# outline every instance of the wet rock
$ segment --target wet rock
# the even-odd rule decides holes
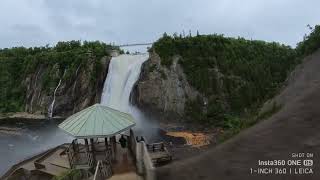
[[[62,116],[66,117],[79,111],[95,103],[100,102],[100,98],[102,93],[104,81],[107,74],[109,63],[112,57],[103,57],[99,62],[94,59],[92,56],[85,64],[81,64],[77,69],[75,73],[70,80],[62,80],[60,87],[57,89],[56,96],[55,104],[54,105],[53,116]],[[49,92],[45,91],[42,87],[43,76],[48,69],[44,65],[40,65],[36,68],[35,72],[26,77],[25,81],[23,83],[27,86],[26,93],[26,100],[25,111],[31,114],[38,114],[42,115],[47,116],[48,108],[52,102],[53,98],[53,92]],[[102,70],[99,72],[94,74],[94,69],[98,62],[99,64],[100,62]]]
[[[132,99],[134,104],[136,104],[142,109],[147,112],[152,112],[152,114],[158,114],[158,117],[163,120],[182,120],[184,117],[186,100],[191,99],[195,99],[199,93],[188,83],[185,75],[182,68],[178,62],[181,57],[175,57],[171,66],[167,67],[160,64],[161,60],[158,54],[154,52],[150,52],[150,58],[143,64],[141,72],[140,77],[132,93],[133,98]]]

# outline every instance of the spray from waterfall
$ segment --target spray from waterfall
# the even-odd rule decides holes
[[[148,59],[148,54],[136,54],[134,55],[122,55],[112,58],[110,63],[107,77],[105,81],[102,95],[101,100],[101,104],[105,105],[118,110],[129,113],[134,117],[136,121],[136,125],[134,129],[137,134],[143,135],[147,137],[153,132],[152,128],[154,125],[138,108],[130,104],[130,94],[135,84],[139,77],[141,69],[142,64]]]

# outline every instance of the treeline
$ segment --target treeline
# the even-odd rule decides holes
[[[308,25],[308,26],[311,31],[312,32],[308,35],[305,35],[303,41],[298,43],[296,48],[297,52],[300,57],[305,57],[303,56],[309,55],[314,52],[320,48],[320,26],[318,25],[317,25],[314,27],[312,27]]]
[[[187,117],[191,120],[221,126],[229,126],[231,117],[240,117],[245,114],[256,112],[263,102],[275,95],[291,70],[301,61],[300,57],[311,53],[320,47],[320,31],[317,25],[310,35],[306,36],[303,42],[299,43],[296,49],[274,42],[269,42],[254,40],[247,40],[243,38],[232,38],[221,35],[201,35],[184,37],[176,35],[170,36],[165,34],[153,45],[153,49],[158,53],[161,58],[161,64],[169,67],[174,57],[180,57],[179,62],[182,66],[190,84],[204,95],[195,100],[187,102],[186,113]]]
[[[95,61],[96,67],[90,72],[92,77],[102,69],[99,65],[101,57],[110,55],[108,50],[116,49],[120,49],[98,41],[91,42],[85,41],[84,42],[78,41],[70,41],[68,42],[58,42],[55,46],[51,47],[47,46],[43,47],[33,47],[31,48],[19,47],[0,49],[0,112],[8,112],[23,111],[24,106],[26,86],[24,83],[25,78],[32,73],[37,73],[37,68],[42,67],[45,71],[41,81],[41,85],[42,89],[50,93],[57,84],[60,78],[62,78],[67,81],[69,79],[74,75],[77,69],[82,63],[85,68],[86,63],[91,59]],[[95,78],[92,78],[92,83],[94,83]]]

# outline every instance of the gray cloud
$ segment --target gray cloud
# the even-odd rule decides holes
[[[294,46],[300,40],[307,31],[306,24],[314,25],[320,22],[320,16],[317,12],[320,2],[316,0],[280,0],[244,0],[240,1],[232,0],[143,0],[68,0],[1,0],[0,5],[0,48],[15,46],[35,46],[55,43],[62,40],[101,40],[107,42],[114,42],[118,44],[136,42],[149,42],[158,39],[165,32],[171,33],[191,30],[194,34],[198,30],[203,34],[223,33],[227,36],[241,36],[251,39],[260,39],[270,41],[276,41]]]

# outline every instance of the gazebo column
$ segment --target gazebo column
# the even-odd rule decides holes
[[[105,143],[106,151],[108,150],[108,138],[107,137],[103,138],[105,139]]]
[[[116,160],[116,136],[112,136],[110,139],[110,141],[112,149],[112,159],[115,160]]]
[[[90,138],[91,151],[92,149],[93,153],[95,151],[94,142],[93,138]]]
[[[93,138],[90,138],[91,147],[94,163],[96,159],[95,157],[95,153],[94,140]]]
[[[103,138],[105,139],[105,147],[106,161],[109,162],[113,159],[112,150],[112,146],[109,150],[109,145],[108,138],[107,137]]]
[[[77,152],[75,147],[75,143],[76,139],[72,141],[72,146],[73,152]]]
[[[89,146],[88,139],[84,139],[85,143],[86,152],[89,152]]]

